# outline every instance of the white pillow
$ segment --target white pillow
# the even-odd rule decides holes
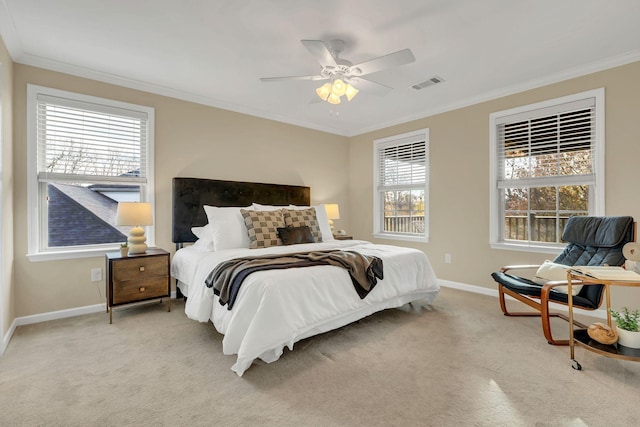
[[[246,207],[216,207],[205,205],[204,207],[211,230],[212,239],[215,250],[231,249],[236,248],[248,248],[250,243],[245,224],[244,219],[240,212],[240,209],[253,210],[252,206]]]
[[[208,223],[207,225],[200,227],[192,227],[191,230],[194,235],[199,239],[208,237],[210,240],[211,227]]]
[[[546,260],[538,269],[533,280],[535,282],[541,285],[549,281],[567,281],[567,270],[571,268],[570,266],[554,263],[552,261]],[[578,294],[582,287],[582,285],[572,285],[572,293],[574,296]],[[564,293],[568,293],[568,286],[559,286],[552,289]]]
[[[256,203],[252,203],[252,206],[253,210],[258,211],[272,211],[288,207],[285,205],[281,206],[269,205],[264,205]]]
[[[191,247],[196,248],[199,250],[208,252],[212,252],[215,250],[214,246],[213,241],[208,241],[201,239],[199,239],[195,241]]]
[[[316,216],[322,237],[323,242],[331,241],[335,240],[331,231],[325,206],[324,204],[320,205],[313,206],[316,210]],[[301,210],[310,208],[307,206],[303,206],[289,205],[288,209],[293,210]]]
[[[199,239],[193,244],[200,249],[208,251],[214,251],[215,249],[212,232],[212,228],[210,224],[208,224],[202,227],[192,227],[191,229],[192,233]]]
[[[323,242],[331,241],[335,240],[331,231],[330,225],[329,224],[327,215],[325,205],[319,205],[315,206],[316,211],[316,218],[318,222],[322,236]]]

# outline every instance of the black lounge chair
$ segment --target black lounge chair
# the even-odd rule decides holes
[[[621,250],[625,244],[634,240],[634,225],[633,218],[627,216],[607,217],[576,216],[569,218],[563,232],[562,239],[568,245],[552,262],[569,266],[621,266],[626,261]],[[562,313],[552,313],[549,309],[550,302],[568,306],[568,294],[554,289],[560,286],[566,286],[566,280],[541,283],[513,274],[512,271],[538,269],[538,265],[503,266],[499,271],[491,275],[498,284],[500,306],[505,316],[540,316],[544,335],[549,343],[555,345],[568,345],[569,340],[555,340],[551,332],[550,317],[559,317],[569,322],[568,316]],[[597,310],[603,301],[604,285],[590,285],[582,287],[578,294],[573,296],[573,306],[587,310]],[[508,312],[505,302],[505,294],[537,310],[537,312]],[[587,327],[574,319],[574,325],[583,328]]]

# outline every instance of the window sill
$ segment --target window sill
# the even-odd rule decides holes
[[[116,246],[99,248],[92,248],[73,250],[65,250],[45,252],[33,253],[27,254],[29,261],[33,262],[54,261],[56,260],[73,259],[95,257],[103,257],[108,252],[119,251],[119,245]]]
[[[555,245],[538,245],[522,243],[522,244],[499,242],[501,243],[494,243],[496,242],[490,244],[491,248],[494,249],[515,251],[528,252],[541,253],[558,255],[564,248],[566,246],[561,244]]]
[[[379,233],[373,233],[373,237],[381,239],[396,240],[408,241],[417,242],[427,243],[429,240],[427,236],[411,236],[399,234]]]

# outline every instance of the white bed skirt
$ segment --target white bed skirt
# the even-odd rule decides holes
[[[223,334],[223,354],[237,354],[237,362],[230,368],[240,376],[258,358],[268,363],[276,361],[282,354],[285,346],[292,350],[295,342],[348,324],[384,309],[400,307],[413,302],[417,305],[430,305],[439,293],[439,286],[432,268],[425,254],[418,250],[354,240],[277,247],[264,249],[233,249],[216,252],[205,252],[190,248],[178,250],[172,261],[172,275],[184,284],[179,287],[188,298],[184,308],[187,316],[200,322],[211,321],[219,332]],[[211,289],[204,286],[204,280],[217,264],[228,259],[253,255],[323,250],[330,249],[354,250],[364,254],[381,258],[384,265],[384,277],[365,299],[359,299],[347,272],[339,267],[323,266],[262,271],[248,275],[241,288],[232,311],[219,304]]]

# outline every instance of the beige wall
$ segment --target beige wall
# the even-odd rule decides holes
[[[51,262],[29,262],[27,258],[26,189],[26,85],[30,83],[154,107],[156,111],[155,185],[156,189],[156,245],[171,250],[171,177],[187,176],[306,185],[311,186],[313,202],[339,202],[343,219],[336,221],[336,227],[346,229],[357,238],[372,240],[372,144],[375,139],[426,127],[430,129],[431,195],[430,242],[424,244],[382,240],[377,241],[421,248],[429,256],[439,278],[456,282],[495,289],[489,274],[504,264],[539,262],[551,256],[542,254],[493,250],[489,246],[489,113],[600,87],[606,88],[606,194],[607,214],[640,216],[640,202],[634,196],[633,182],[639,182],[637,162],[640,157],[640,145],[634,125],[640,117],[640,108],[635,100],[640,99],[640,62],[628,65],[350,138],[320,132],[18,64],[13,65],[13,138],[13,183],[6,191],[14,191],[14,278],[4,271],[8,284],[5,317],[23,316],[103,303],[104,287],[90,282],[89,269],[105,265],[102,257]],[[614,303],[630,298],[640,307],[640,298],[635,292],[615,292]],[[452,264],[444,264],[444,253],[452,253]]]
[[[426,118],[351,138],[349,142],[349,183],[351,231],[357,238],[372,240],[373,221],[372,217],[373,195],[373,140],[422,128],[430,128],[430,239],[428,243],[407,245],[421,249],[428,255],[439,278],[451,281],[495,289],[490,274],[502,265],[537,262],[549,259],[551,255],[490,249],[489,243],[489,117],[490,113],[601,87],[605,87],[606,147],[606,215],[630,215],[640,221],[640,197],[636,186],[640,179],[640,134],[636,128],[640,118],[640,62],[631,64]],[[613,304],[632,304],[640,308],[640,293],[617,288],[613,296]],[[444,253],[452,253],[452,264],[444,264]],[[376,240],[380,243],[390,243],[386,240]],[[401,241],[390,242],[402,245]]]
[[[251,181],[311,186],[312,203],[336,202],[345,207],[345,217],[348,217],[347,190],[348,142],[347,138],[129,89],[27,66],[15,63],[14,74],[15,150],[14,154],[15,186],[15,305],[16,317],[96,304],[104,302],[104,285],[90,282],[90,268],[104,266],[104,258],[92,258],[45,262],[30,262],[25,256],[27,252],[26,89],[28,83],[149,106],[155,108],[155,157],[156,245],[168,250],[173,250],[171,239],[171,179],[175,176]],[[346,218],[335,224],[340,227],[349,228]]]
[[[2,217],[1,230],[2,240],[0,249],[1,253],[0,298],[0,335],[0,346],[15,317],[14,304],[13,267],[13,179],[12,151],[13,143],[12,109],[13,97],[12,93],[13,63],[10,57],[2,39],[0,37],[0,53],[2,104],[2,122],[0,126],[2,130],[0,152],[0,181],[2,197]]]

